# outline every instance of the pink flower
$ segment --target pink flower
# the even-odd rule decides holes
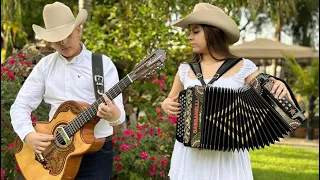
[[[26,67],[30,67],[31,62],[29,61],[28,61],[24,64],[26,64]]]
[[[120,155],[118,155],[114,157],[115,162],[116,161],[120,161],[121,158]]]
[[[163,88],[161,86],[159,89],[160,92],[163,92]]]
[[[157,157],[151,156],[150,160],[151,158],[151,161],[157,161],[159,159],[155,158]]]
[[[31,118],[32,122],[35,123],[37,122],[37,116],[32,115]]]
[[[157,128],[157,133],[160,137],[161,136],[163,132],[162,133],[161,128]]]
[[[141,131],[142,129],[143,131],[143,126],[141,125],[137,125],[136,128]]]
[[[156,111],[158,115],[161,114],[161,109],[160,108],[156,108]]]
[[[21,59],[25,58],[25,55],[21,53],[21,55],[20,53],[18,57]]]
[[[165,74],[161,74],[161,79],[165,80],[166,79],[166,75]]]
[[[127,137],[131,135],[132,134],[132,130],[130,129],[126,129],[124,132],[125,136],[127,136]]]
[[[14,79],[15,81],[15,77],[13,72],[11,71],[9,71],[8,76],[9,79],[13,81]]]
[[[20,63],[20,65],[24,65],[25,62],[22,60],[18,63]]]
[[[168,116],[169,122],[173,123],[171,124],[176,124],[177,122],[177,117],[173,116]]]
[[[155,164],[156,165],[154,165],[150,168],[154,171],[159,167]]]
[[[141,152],[140,156],[141,156],[142,159],[145,159],[149,157],[147,153],[145,152]]]
[[[17,165],[13,168],[18,172],[20,171],[20,169],[18,165]]]
[[[159,121],[163,121],[165,119],[162,117],[163,116],[159,117],[158,118]]]
[[[120,151],[130,150],[131,148],[131,146],[127,144],[122,144],[119,149],[120,149]]]
[[[160,82],[160,86],[163,86],[165,84],[165,80],[161,80]]]
[[[156,76],[156,72],[155,72],[151,74],[151,77],[155,77]]]
[[[8,144],[7,152],[9,152],[14,146],[14,142],[13,144],[12,142]]]
[[[151,83],[155,84],[159,84],[160,80],[159,82],[159,79],[156,79]]]
[[[8,71],[9,69],[7,67],[3,66],[1,66],[1,72]]]
[[[116,147],[116,139],[117,138],[113,137],[112,138],[113,147]]]
[[[164,171],[161,171],[159,172],[160,176],[165,177],[165,175]]]
[[[14,59],[10,59],[8,60],[9,64],[13,64],[17,61]]]
[[[151,168],[149,171],[149,174],[152,176],[156,175],[155,174],[155,170],[154,172]]]
[[[5,170],[3,169],[1,169],[1,175],[2,177],[5,173]]]
[[[115,167],[116,170],[119,171],[123,169],[123,168],[118,162]]]
[[[137,146],[137,144],[134,144],[133,146],[134,150]]]
[[[122,141],[125,141],[127,139],[124,137],[120,137],[121,142]]]
[[[161,161],[161,163],[162,167],[166,168],[166,167],[168,160],[165,156]]]
[[[137,140],[140,141],[143,137],[144,136],[143,133],[139,132],[137,134]]]

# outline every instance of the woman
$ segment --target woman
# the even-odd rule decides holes
[[[205,83],[209,82],[226,59],[231,58],[238,58],[229,51],[228,46],[238,41],[240,35],[236,23],[218,7],[207,3],[200,3],[194,6],[193,12],[184,18],[176,22],[174,26],[185,28],[189,28],[190,32],[189,37],[190,42],[194,55],[193,61],[199,61]],[[176,140],[173,150],[169,175],[172,180],[249,180],[253,178],[248,151],[222,152],[224,151],[205,151],[187,147]],[[187,63],[181,63],[174,80],[172,88],[168,96],[161,105],[163,110],[169,115],[174,116],[178,116],[180,112],[179,104],[177,100],[179,92],[188,87],[201,84]],[[216,81],[211,85],[216,87],[239,88],[259,74],[257,66],[251,61],[247,59],[243,59],[224,74]],[[276,98],[281,98],[286,95],[290,96],[284,84],[280,81],[272,79],[275,83],[272,90]]]

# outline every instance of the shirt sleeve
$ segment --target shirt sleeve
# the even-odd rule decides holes
[[[105,92],[106,92],[116,84],[119,82],[119,78],[117,70],[114,64],[111,60],[111,59],[106,56],[103,55],[103,63],[107,65],[104,65],[105,69],[104,76],[104,88]],[[120,93],[117,97],[113,99],[113,100],[120,110],[121,114],[119,119],[115,121],[111,122],[110,122],[107,120],[111,126],[115,126],[120,124],[125,121],[125,114],[123,102],[122,93]]]
[[[44,93],[45,86],[44,81],[44,76],[42,68],[42,59],[33,69],[29,76],[28,76],[26,80],[19,91],[17,97],[12,105],[10,110],[11,122],[14,130],[23,142],[26,135],[31,132],[36,132],[32,124],[31,118],[30,116],[32,111],[38,107],[42,100]]]

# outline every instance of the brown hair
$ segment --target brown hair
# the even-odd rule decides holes
[[[216,27],[209,25],[201,24],[201,26],[203,29],[207,43],[207,47],[211,57],[216,60],[222,61],[223,60],[234,58],[237,58],[237,56],[233,55],[230,51],[225,39],[224,32],[220,29]],[[191,62],[196,62],[200,61],[201,55],[201,54],[194,53]],[[213,54],[214,51],[225,57],[222,59],[217,59]]]

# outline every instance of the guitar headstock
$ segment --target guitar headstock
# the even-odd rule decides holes
[[[157,49],[151,53],[136,65],[132,71],[132,72],[128,74],[133,81],[137,79],[149,77],[155,70],[160,69],[162,68],[163,64],[166,59],[166,51],[162,49]]]

